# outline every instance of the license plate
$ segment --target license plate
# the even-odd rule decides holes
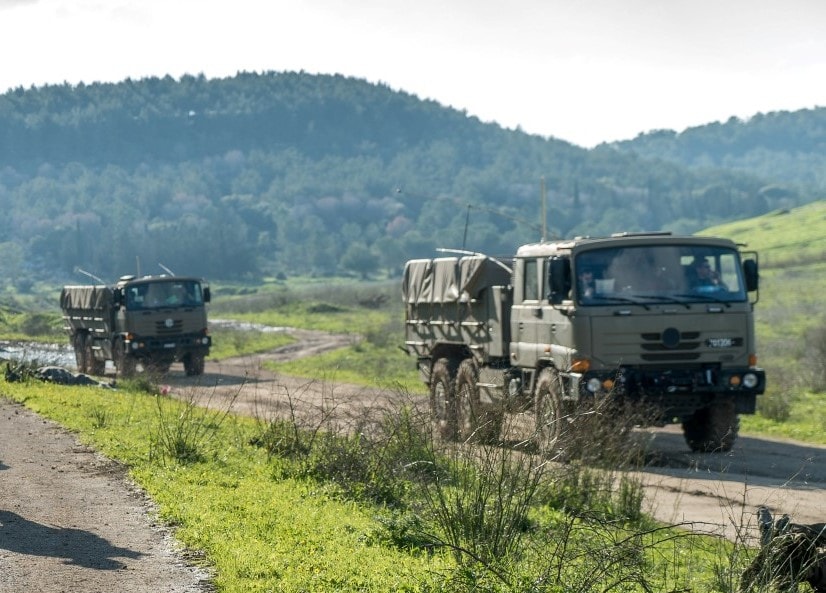
[[[174,343],[165,343],[164,346],[164,348],[175,348],[176,344]]]

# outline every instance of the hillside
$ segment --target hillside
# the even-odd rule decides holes
[[[405,259],[432,255],[434,247],[449,246],[505,255],[541,234],[540,180],[544,177],[548,200],[548,229],[551,236],[659,229],[691,232],[715,224],[799,205],[817,197],[804,183],[782,186],[770,176],[716,169],[700,170],[644,159],[608,145],[588,151],[552,138],[542,138],[484,123],[459,111],[383,86],[341,76],[269,72],[215,80],[190,76],[127,80],[121,83],[17,89],[0,96],[0,203],[5,215],[0,221],[0,282],[25,292],[35,280],[78,281],[78,266],[109,280],[125,273],[159,272],[158,262],[176,271],[210,278],[255,280],[278,275],[349,275],[372,277],[398,274]]]
[[[796,208],[776,211],[759,217],[725,224],[704,230],[702,234],[727,236],[758,252],[761,269],[761,282],[758,302],[755,309],[760,362],[767,370],[769,392],[790,401],[807,389],[822,391],[826,386],[826,317],[823,312],[823,295],[826,285],[826,201],[820,201]]]
[[[719,225],[705,230],[701,234],[719,235],[729,237],[759,252],[761,265],[764,270],[786,268],[790,267],[801,268],[826,262],[826,201],[822,200],[789,210],[785,209],[771,212],[761,216]]]
[[[641,134],[632,140],[611,144],[615,149],[647,159],[658,159],[696,169],[705,168],[721,168],[751,173],[779,184],[814,188],[822,195],[826,187],[826,107],[790,112],[775,112],[757,115],[746,120],[732,118],[723,123],[719,122],[690,128],[680,133],[670,130],[662,130]],[[784,191],[778,187],[773,191]]]

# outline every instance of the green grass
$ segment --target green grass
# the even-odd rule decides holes
[[[790,404],[789,416],[787,420],[779,421],[760,414],[741,416],[741,433],[793,439],[803,442],[826,445],[826,395],[803,391],[795,393]],[[758,397],[758,410],[760,405],[760,401]]]
[[[212,328],[210,331],[213,343],[210,353],[210,360],[220,360],[232,357],[254,354],[269,351],[295,342],[294,338],[286,333],[251,331],[221,328]]]
[[[414,367],[415,362],[406,354],[394,348],[389,350],[384,346],[379,346],[367,342],[316,356],[283,363],[265,362],[264,367],[277,372],[293,376],[322,379],[326,381],[342,382],[371,387],[386,387],[399,386],[410,392],[424,393],[426,389]]]

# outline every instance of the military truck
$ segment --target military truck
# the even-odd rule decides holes
[[[617,404],[615,409],[646,406],[650,424],[681,423],[686,441],[693,451],[730,450],[738,434],[739,415],[755,413],[756,397],[765,391],[765,373],[757,367],[753,308],[758,299],[758,254],[743,251],[729,239],[652,233],[623,233],[601,238],[580,238],[523,245],[507,260],[469,253],[406,262],[403,285],[405,308],[405,350],[414,357],[422,380],[429,386],[432,416],[443,438],[497,440],[505,413],[522,412],[535,419],[535,434],[542,449],[549,452],[558,447],[572,410],[606,401]]]
[[[112,360],[119,374],[129,377],[135,373],[139,364],[146,370],[165,373],[173,362],[182,361],[186,375],[201,375],[204,370],[204,359],[209,354],[211,338],[208,332],[206,306],[210,299],[210,287],[200,278],[161,275],[139,277],[123,276],[113,285],[64,286],[60,297],[64,326],[73,346],[79,371],[95,375],[104,374],[106,360]]]

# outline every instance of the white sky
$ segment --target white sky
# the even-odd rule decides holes
[[[0,92],[19,86],[138,79],[149,76],[203,74],[210,78],[232,76],[238,72],[297,71],[344,74],[376,82],[463,110],[484,120],[539,135],[556,137],[587,147],[664,127],[680,131],[691,126],[767,112],[826,106],[826,0],[133,0],[0,0]]]

